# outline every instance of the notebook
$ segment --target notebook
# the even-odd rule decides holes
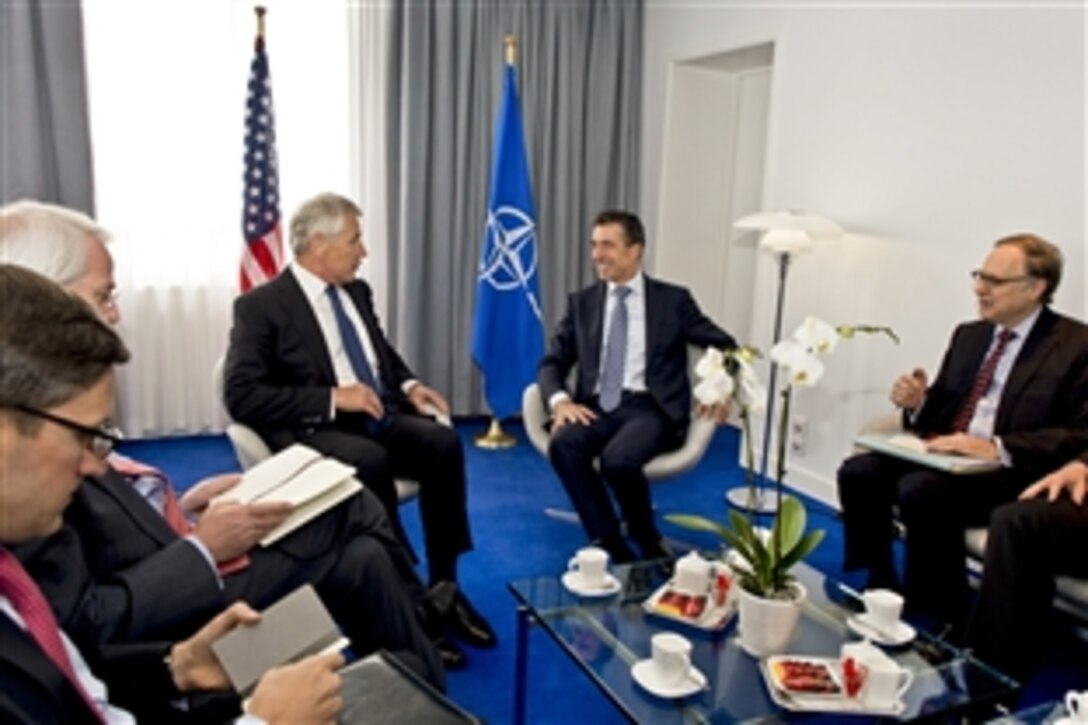
[[[864,434],[856,437],[853,442],[861,447],[887,455],[893,456],[925,466],[955,474],[969,474],[982,473],[997,470],[1002,466],[999,461],[985,460],[959,455],[927,452],[921,439],[909,433],[898,432],[893,434],[886,433]]]

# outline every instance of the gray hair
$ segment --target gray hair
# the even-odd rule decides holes
[[[322,193],[304,202],[296,211],[291,219],[289,229],[289,238],[292,251],[296,257],[306,251],[310,237],[314,234],[335,235],[343,230],[345,215],[362,216],[362,211],[355,202],[343,196],[332,193]]]
[[[93,220],[81,212],[57,205],[28,200],[20,200],[0,208],[0,263],[15,264],[35,271],[64,286],[74,283],[84,275],[86,268],[87,247],[85,240],[90,237],[105,244],[109,239],[109,233]]]
[[[0,264],[0,365],[0,409],[24,407],[43,410],[63,404],[92,387],[116,365],[128,361],[129,352],[119,337],[85,301],[40,275],[21,266]],[[37,425],[36,419],[16,415],[16,426],[25,433],[33,433]]]

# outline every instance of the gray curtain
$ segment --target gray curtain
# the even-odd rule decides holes
[[[390,202],[388,247],[390,275],[387,332],[422,379],[447,394],[456,414],[487,413],[470,350],[477,267],[485,220],[495,120],[500,106],[504,34],[513,33],[518,39],[518,86],[538,219],[539,270],[547,336],[562,312],[567,293],[593,279],[588,246],[591,218],[603,207],[635,208],[638,196],[643,10],[642,0],[524,1],[484,0],[468,2],[401,2],[394,11],[393,40],[386,68],[392,76],[387,101],[390,159],[387,175]]]
[[[94,214],[92,171],[81,6],[78,0],[3,0],[0,4],[0,203],[19,198],[32,198],[64,204]]]

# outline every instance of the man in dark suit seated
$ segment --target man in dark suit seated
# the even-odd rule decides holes
[[[275,279],[236,300],[225,370],[225,403],[233,418],[254,428],[276,450],[298,441],[355,467],[363,484],[377,495],[403,539],[394,478],[401,475],[420,482],[419,504],[430,580],[433,588],[457,581],[458,558],[473,547],[466,505],[465,461],[457,432],[422,414],[430,406],[448,415],[448,404],[442,396],[418,380],[384,334],[375,311],[369,285],[355,275],[367,252],[359,226],[360,210],[353,201],[334,194],[322,194],[302,204],[290,222],[289,235],[295,261]],[[450,631],[475,646],[493,647],[497,640],[488,622],[473,608],[463,591],[456,592],[449,620]]]
[[[102,473],[116,434],[111,424],[115,388],[113,367],[129,358],[123,343],[85,303],[32,271],[0,263],[0,423],[0,607],[0,721],[17,724],[134,722],[130,714],[110,704],[110,694],[88,667],[81,654],[58,626],[45,597],[9,550],[11,545],[57,532],[62,525],[62,512],[83,477]],[[212,650],[211,643],[237,625],[254,622],[260,615],[238,602],[187,640],[176,643],[147,641],[132,645],[111,664],[126,672],[126,685],[138,687],[167,710],[170,702],[196,690],[229,690],[229,683]],[[248,711],[268,723],[332,722],[340,708],[340,678],[335,672],[344,662],[338,654],[313,657],[265,674],[250,701]]]
[[[241,505],[232,501],[206,507],[208,497],[236,483],[238,476],[210,478],[178,502],[170,483],[158,472],[113,455],[100,475],[89,478],[73,497],[63,529],[49,538],[25,543],[16,552],[46,594],[64,629],[90,654],[117,651],[119,644],[150,638],[184,638],[231,601],[243,600],[262,609],[303,583],[311,582],[361,655],[383,647],[406,657],[431,683],[443,688],[444,672],[416,609],[426,605],[423,587],[380,502],[366,490],[266,548],[256,544],[290,509],[279,503]],[[83,214],[51,205],[19,202],[0,209],[0,258],[31,267],[83,297],[111,325],[120,321],[113,297],[113,263],[105,246],[106,232]]]
[[[625,211],[604,211],[594,220],[591,245],[599,282],[570,295],[567,310],[538,369],[538,383],[551,414],[550,460],[578,513],[588,538],[607,550],[614,561],[623,562],[636,558],[623,534],[609,492],[618,505],[629,534],[645,560],[670,556],[654,521],[649,486],[641,468],[657,454],[678,447],[684,439],[691,410],[691,393],[688,375],[688,345],[734,348],[734,339],[704,315],[686,289],[646,276],[641,268],[646,236],[639,217]],[[723,422],[729,410],[722,406],[702,412]],[[574,393],[567,392],[566,377],[575,366],[578,374]],[[593,465],[599,457],[599,472]]]
[[[980,320],[957,326],[936,378],[931,385],[921,368],[897,379],[890,399],[903,410],[904,425],[925,439],[929,451],[960,454],[1000,462],[998,471],[974,475],[953,475],[877,453],[860,454],[845,461],[838,471],[838,487],[844,526],[845,568],[869,570],[869,586],[900,587],[892,557],[893,507],[896,503],[907,534],[905,584],[907,608],[934,617],[961,633],[967,606],[964,529],[985,524],[993,507],[1014,499],[1025,486],[1076,453],[1088,427],[1088,327],[1052,311],[1048,306],[1061,278],[1062,260],[1059,249],[1034,235],[1022,234],[998,240],[981,268],[973,273]]]
[[[966,638],[976,657],[1021,680],[1031,673],[1047,643],[1053,618],[1050,613],[1055,592],[1055,576],[1088,577],[1088,452],[1087,448],[1080,457],[1025,489],[1017,501],[999,506],[991,517],[982,578]]]

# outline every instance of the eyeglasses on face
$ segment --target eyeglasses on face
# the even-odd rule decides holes
[[[98,427],[90,427],[51,413],[24,405],[14,405],[14,409],[28,415],[52,422],[75,432],[83,445],[98,458],[105,459],[124,438],[122,431],[112,424],[104,424]]]
[[[1014,283],[1026,281],[1032,279],[1035,275],[1027,274],[1010,277],[1002,277],[989,274],[981,270],[977,269],[971,272],[971,277],[976,281],[991,287],[998,287]]]

